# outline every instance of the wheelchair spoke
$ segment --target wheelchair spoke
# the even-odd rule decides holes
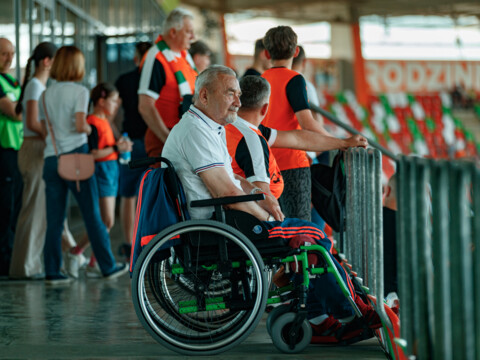
[[[262,259],[251,242],[233,228],[217,223],[206,226],[204,222],[188,226],[190,221],[171,227],[175,229],[153,239],[146,250],[141,253],[133,275],[133,294],[135,309],[143,325],[156,340],[168,347],[185,354],[215,354],[221,352],[246,338],[260,320],[266,304],[267,290]],[[194,244],[187,254],[183,245],[165,249],[164,244],[172,238],[179,235],[194,240]],[[225,242],[226,255],[219,259],[214,251],[216,238]]]

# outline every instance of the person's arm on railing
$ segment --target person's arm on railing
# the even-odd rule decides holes
[[[359,134],[346,139],[341,139],[311,131],[303,130],[279,131],[278,129],[276,138],[271,147],[284,148],[289,148],[301,150],[320,152],[339,149],[345,150],[351,147],[366,147],[368,143],[367,139]]]
[[[302,129],[316,132],[326,136],[333,136],[329,133],[328,133],[321,123],[314,119],[312,112],[310,109],[306,109],[298,111],[295,114],[300,125]]]
[[[389,157],[394,160],[398,160],[396,155],[389,150],[384,147],[376,142],[372,139],[362,134],[357,130],[341,121],[336,117],[334,115],[323,109],[314,105],[309,106],[313,111],[317,112],[338,126],[351,133],[352,134],[356,134],[364,136],[368,141],[370,146],[375,148],[379,150],[383,154]]]

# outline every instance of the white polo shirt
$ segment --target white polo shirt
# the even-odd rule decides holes
[[[213,207],[203,208],[190,208],[190,201],[208,199],[213,198],[198,174],[216,167],[224,167],[233,182],[238,188],[242,189],[239,181],[235,179],[231,164],[231,158],[227,149],[224,127],[214,121],[192,105],[179,122],[171,131],[163,148],[162,155],[172,162],[179,177],[185,191],[188,203],[188,209],[192,219],[209,219],[214,211]]]

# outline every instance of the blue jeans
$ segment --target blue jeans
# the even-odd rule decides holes
[[[62,179],[58,174],[57,169],[57,156],[46,157],[44,165],[43,176],[46,187],[46,191],[47,229],[44,250],[45,272],[47,277],[52,276],[59,275],[62,262],[61,235],[66,214],[67,198],[68,191],[71,190],[76,199],[82,214],[92,248],[100,268],[103,274],[109,274],[115,270],[116,263],[110,247],[110,237],[100,215],[98,191],[95,176],[80,182],[80,192],[77,191],[75,182]],[[88,146],[85,144],[70,152],[88,153]]]

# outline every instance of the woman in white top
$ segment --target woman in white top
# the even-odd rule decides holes
[[[74,46],[63,46],[57,52],[51,70],[51,77],[57,81],[44,92],[40,101],[40,118],[44,127],[48,129],[44,154],[44,166],[43,177],[46,186],[47,220],[47,228],[44,251],[46,282],[50,284],[68,283],[72,280],[60,272],[62,259],[61,254],[61,235],[66,212],[67,191],[71,190],[81,211],[91,245],[99,266],[105,278],[114,278],[128,271],[128,264],[117,264],[111,251],[109,234],[101,218],[98,201],[98,191],[95,176],[80,182],[80,191],[78,191],[75,182],[62,179],[57,173],[57,158],[52,141],[52,131],[57,150],[59,155],[69,153],[88,153],[87,135],[91,133],[91,126],[85,121],[88,108],[89,94],[87,88],[74,82],[82,80],[85,72],[85,60],[81,51]]]
[[[25,76],[19,100],[16,105],[15,112],[22,115],[24,136],[24,140],[18,154],[18,164],[23,180],[22,206],[18,218],[9,272],[10,278],[18,279],[23,278],[31,279],[42,278],[44,274],[42,257],[46,230],[45,197],[45,186],[42,178],[43,166],[43,153],[45,146],[45,134],[38,117],[38,101],[46,86],[57,47],[49,42],[42,42],[36,46],[31,56],[28,60],[25,70]],[[65,221],[62,237],[62,247],[66,250],[76,245]],[[32,72],[32,66],[34,66],[33,77],[29,78]]]

